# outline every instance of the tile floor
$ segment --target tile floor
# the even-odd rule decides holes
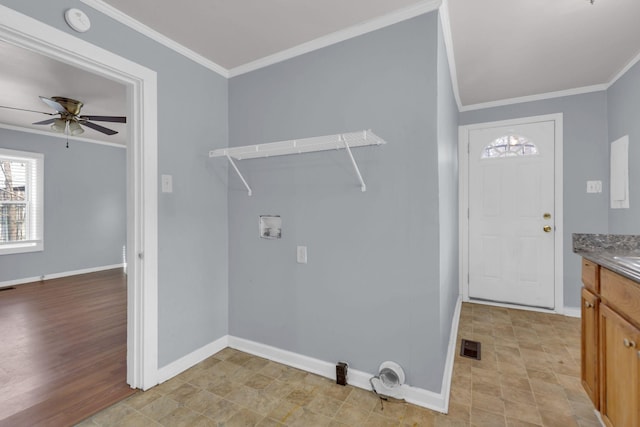
[[[443,415],[410,404],[386,401],[383,406],[373,393],[349,386],[342,387],[327,379],[228,348],[220,352],[173,379],[146,392],[140,392],[84,421],[80,426],[320,426],[523,426],[596,427],[600,425],[580,382],[580,320],[575,318],[465,303],[462,308],[459,330],[457,352],[462,338],[482,341],[482,361],[456,356],[449,414]]]

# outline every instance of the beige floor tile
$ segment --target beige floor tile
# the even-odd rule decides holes
[[[368,413],[373,410],[373,408],[380,405],[380,399],[372,393],[358,388],[353,388],[351,392],[345,401],[345,402],[353,405],[363,411]]]
[[[200,413],[204,413],[208,408],[212,404],[222,399],[212,393],[205,390],[199,389],[196,393],[185,399],[183,403],[185,407],[189,408],[195,411]]]
[[[241,409],[241,407],[225,399],[218,399],[218,400],[211,402],[206,409],[203,414],[207,417],[217,422],[223,422],[227,420],[237,412]]]
[[[276,427],[283,426],[285,425],[271,418],[264,418],[255,426],[258,427]]]
[[[275,408],[267,414],[267,418],[273,419],[283,424],[288,424],[296,419],[303,414],[303,409],[301,406],[297,405],[285,400],[280,400]]]
[[[391,419],[375,413],[371,413],[367,419],[365,425],[368,427],[395,427],[399,425],[399,423],[397,420]]]
[[[249,359],[243,366],[244,367],[253,371],[259,371],[265,367],[267,366],[270,361],[267,359],[255,356]]]
[[[323,394],[316,394],[312,399],[307,406],[310,410],[321,415],[329,417],[334,417],[341,407],[342,407],[343,401],[338,400]]]
[[[532,399],[528,404],[519,402],[505,401],[505,414],[508,418],[515,419],[533,424],[540,424],[542,421],[538,407]]]
[[[307,408],[303,408],[302,414],[290,423],[286,424],[292,427],[307,427],[314,426],[321,427],[328,426],[331,422],[331,418],[318,414],[312,411]]]
[[[345,402],[340,409],[336,415],[335,419],[352,426],[364,425],[371,411],[363,410],[360,406],[356,406],[352,404]]]
[[[153,389],[146,391],[140,391],[123,402],[134,409],[139,409],[159,398],[163,395],[159,393]]]
[[[255,389],[262,390],[268,387],[274,380],[274,379],[264,375],[255,373],[245,381],[244,385]]]
[[[255,426],[265,417],[246,408],[243,408],[231,416],[228,420],[219,424],[219,426],[230,427],[240,427]]]
[[[379,405],[375,405],[372,411],[372,414],[377,414],[384,417],[394,420],[396,423],[400,423],[405,417],[407,404],[405,402],[393,400],[387,400],[389,401],[384,401]]]
[[[153,420],[158,421],[179,407],[180,405],[179,403],[165,396],[161,398],[155,400],[144,407],[140,409],[140,413]]]
[[[142,426],[147,427],[161,426],[161,424],[156,421],[145,416],[138,412],[136,412],[127,416],[114,425],[114,427],[138,427]]]
[[[202,415],[188,408],[184,407],[179,407],[164,417],[158,420],[161,425],[169,427],[187,427],[192,425],[195,421],[197,419]]]
[[[117,425],[117,423],[127,416],[132,414],[136,412],[134,409],[127,405],[125,401],[110,407],[92,417],[92,420],[96,425],[103,426]]]
[[[476,392],[472,392],[472,400],[471,407],[494,413],[501,415],[505,415],[505,404],[504,400],[500,397],[495,396]]]
[[[343,386],[333,383],[327,384],[318,388],[317,393],[325,395],[333,398],[340,401],[345,401],[351,392],[353,388],[352,386]]]
[[[471,425],[479,427],[497,427],[506,426],[506,420],[504,416],[472,407],[471,410]]]
[[[201,427],[247,425],[272,426],[375,426],[379,425],[440,427],[497,426],[523,427],[536,426],[595,427],[599,425],[593,411],[593,406],[582,388],[579,376],[580,346],[580,319],[568,319],[561,316],[465,303],[462,307],[457,349],[462,337],[479,341],[482,345],[482,360],[474,360],[456,355],[452,375],[449,414],[445,415],[402,402],[393,401],[383,402],[371,392],[350,386],[338,386],[334,381],[229,348],[225,349],[176,377],[146,392],[141,392],[83,422],[81,426],[88,427],[100,425],[161,425]]]

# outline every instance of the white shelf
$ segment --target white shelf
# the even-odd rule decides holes
[[[259,158],[324,151],[346,149],[361,184],[361,190],[366,192],[366,187],[350,148],[386,144],[384,140],[376,135],[370,130],[363,131],[284,141],[246,146],[234,147],[213,150],[209,152],[209,157],[226,157],[229,161],[243,182],[250,196],[253,192],[239,170],[233,159],[240,160]]]

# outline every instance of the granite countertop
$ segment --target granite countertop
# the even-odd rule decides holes
[[[636,282],[640,283],[640,264],[625,262],[624,257],[640,257],[640,236],[636,235],[616,235],[594,234],[573,234],[573,251],[577,254],[589,260]]]

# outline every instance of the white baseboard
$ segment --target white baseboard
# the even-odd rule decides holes
[[[169,364],[159,369],[157,375],[158,383],[162,383],[176,376],[229,346],[228,341],[229,336],[226,335],[213,342],[204,346]]]
[[[103,266],[84,269],[43,275],[12,280],[0,282],[0,287],[5,287],[18,285],[46,280],[54,279],[96,272],[124,267],[124,264],[116,264]]]
[[[564,306],[563,313],[565,316],[579,318],[581,317],[581,308],[579,307],[568,307]]]
[[[330,379],[336,381],[335,364],[325,361],[249,340],[229,335],[227,335],[159,369],[157,377],[159,384],[183,372],[225,348],[230,347],[257,356]],[[437,393],[421,388],[405,385],[405,400],[409,403],[443,413],[448,413],[448,407],[460,314],[463,297],[459,297],[454,311],[442,383],[441,392]],[[370,379],[375,375],[349,367],[347,380],[349,385],[371,391]]]
[[[228,340],[229,347],[280,363],[334,380],[336,379],[335,370],[335,364],[274,347],[229,335]],[[405,400],[410,403],[440,412],[447,413],[446,403],[449,399],[440,393],[436,393],[420,388],[407,386],[405,390]],[[371,390],[370,379],[375,375],[350,368],[349,367],[347,380],[350,385],[367,390]],[[450,388],[450,376],[448,382]]]
[[[442,406],[444,410],[440,412],[448,413],[448,410],[454,363],[456,352],[456,346],[462,303],[462,295],[459,295],[454,311],[451,328],[443,378],[440,396],[444,399]]]

